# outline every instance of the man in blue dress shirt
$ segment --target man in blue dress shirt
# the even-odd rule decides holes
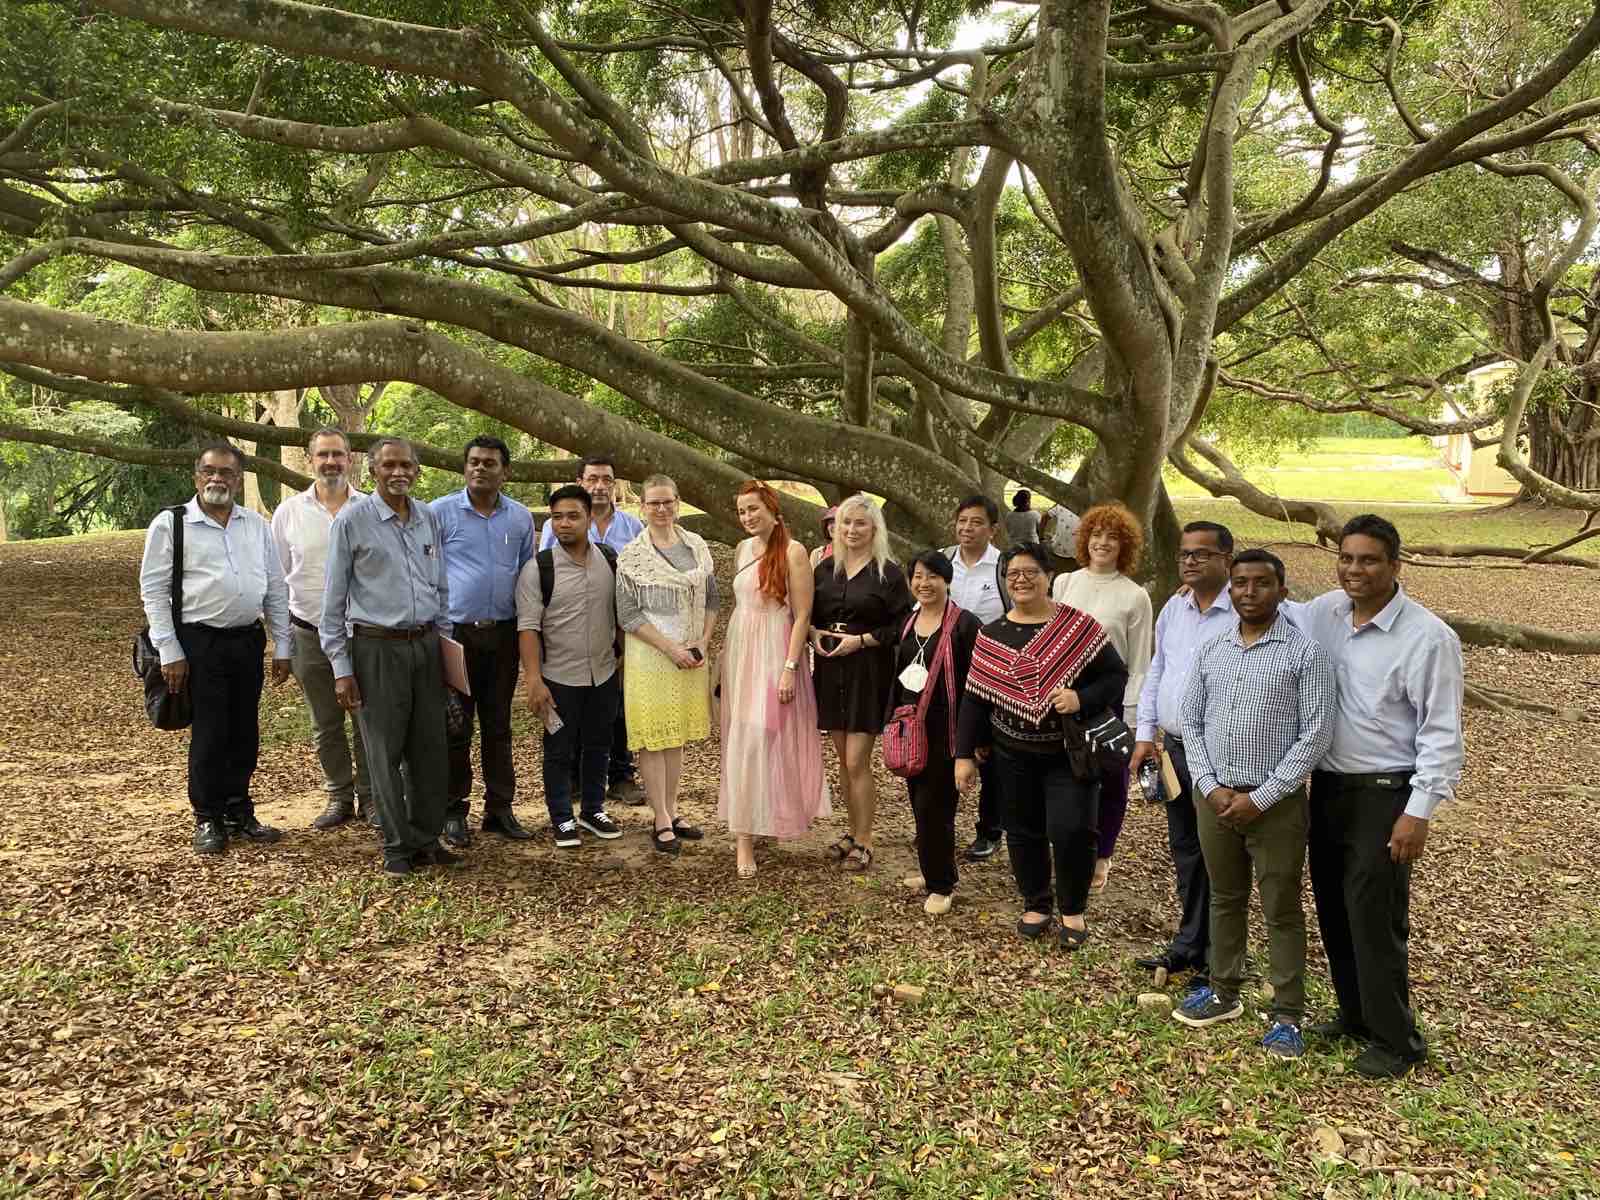
[[[331,526],[320,631],[321,645],[332,667],[336,697],[345,709],[358,712],[384,835],[384,871],[403,876],[424,865],[458,866],[463,860],[437,844],[445,819],[447,775],[445,692],[439,637],[450,635],[449,592],[437,521],[428,505],[409,497],[420,470],[413,448],[401,438],[380,438],[367,450],[376,489],[345,504]]]
[[[439,524],[450,595],[450,616],[456,639],[462,643],[471,695],[461,697],[467,720],[448,739],[449,773],[448,806],[443,834],[445,844],[460,848],[469,843],[467,826],[472,782],[471,753],[474,714],[479,726],[484,787],[483,830],[519,840],[531,837],[514,816],[515,778],[510,717],[519,668],[515,591],[519,571],[534,555],[534,522],[529,509],[501,492],[510,464],[510,450],[502,439],[482,434],[472,439],[464,449],[465,488],[434,500],[431,507]]]
[[[576,480],[590,495],[592,507],[588,537],[591,543],[607,545],[619,553],[644,530],[639,518],[615,508],[614,495],[616,480],[614,458],[607,453],[591,454],[581,460]],[[619,704],[613,732],[613,743],[608,765],[608,786],[605,796],[611,803],[641,805],[646,802],[643,790],[637,779],[634,757],[628,748],[625,716]],[[554,525],[547,522],[539,542],[539,550],[549,549],[556,545]],[[577,791],[577,780],[574,776],[574,795]]]
[[[1335,670],[1337,698],[1332,744],[1312,778],[1309,865],[1319,924],[1340,1009],[1336,1019],[1306,1028],[1309,1036],[1358,1038],[1369,1043],[1353,1064],[1358,1072],[1376,1078],[1402,1076],[1427,1056],[1410,1003],[1408,973],[1409,895],[1412,865],[1424,852],[1432,813],[1455,792],[1464,759],[1461,719],[1465,669],[1458,636],[1442,620],[1408,597],[1399,583],[1401,541],[1395,526],[1380,516],[1368,514],[1351,518],[1342,531],[1337,570],[1341,588],[1292,609],[1295,621],[1327,651]]]

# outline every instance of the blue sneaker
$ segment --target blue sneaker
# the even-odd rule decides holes
[[[1280,1020],[1275,1022],[1262,1041],[1262,1045],[1268,1053],[1284,1058],[1299,1058],[1305,1053],[1305,1047],[1300,1028],[1291,1022]]]
[[[1243,1005],[1237,996],[1221,996],[1210,987],[1202,985],[1192,989],[1172,1015],[1175,1020],[1193,1028],[1203,1028],[1219,1022],[1238,1018],[1244,1013]]]

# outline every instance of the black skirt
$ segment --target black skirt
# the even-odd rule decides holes
[[[819,729],[879,734],[883,729],[890,690],[894,682],[893,648],[880,646],[861,650],[844,658],[834,659],[816,656],[813,669]]]

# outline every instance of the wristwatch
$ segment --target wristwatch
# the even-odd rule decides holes
[[[798,666],[797,662],[793,660],[786,660],[784,664],[784,669],[792,671],[796,671]]]

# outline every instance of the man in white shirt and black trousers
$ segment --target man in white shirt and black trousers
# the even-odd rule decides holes
[[[1353,1065],[1357,1072],[1375,1079],[1402,1076],[1426,1058],[1427,1049],[1411,1009],[1408,974],[1409,900],[1412,865],[1423,855],[1433,811],[1454,795],[1464,760],[1461,719],[1464,665],[1459,639],[1452,629],[1405,593],[1399,582],[1401,540],[1392,522],[1366,513],[1353,518],[1343,527],[1337,569],[1340,588],[1292,609],[1295,621],[1325,649],[1334,666],[1337,690],[1332,743],[1311,779],[1309,858],[1311,884],[1339,1011],[1336,1019],[1306,1028],[1310,1037],[1351,1038],[1368,1043]]]
[[[197,822],[192,845],[198,854],[223,853],[230,835],[264,843],[277,842],[280,832],[258,822],[249,790],[259,751],[259,703],[264,681],[265,614],[274,646],[272,677],[275,685],[288,678],[291,646],[287,591],[270,529],[263,517],[234,503],[243,481],[244,457],[225,441],[203,446],[195,467],[196,496],[184,507],[181,621],[174,629],[172,608],[173,512],[159,513],[148,529],[140,575],[141,600],[169,690],[189,689],[193,710],[188,762],[188,796]]]

